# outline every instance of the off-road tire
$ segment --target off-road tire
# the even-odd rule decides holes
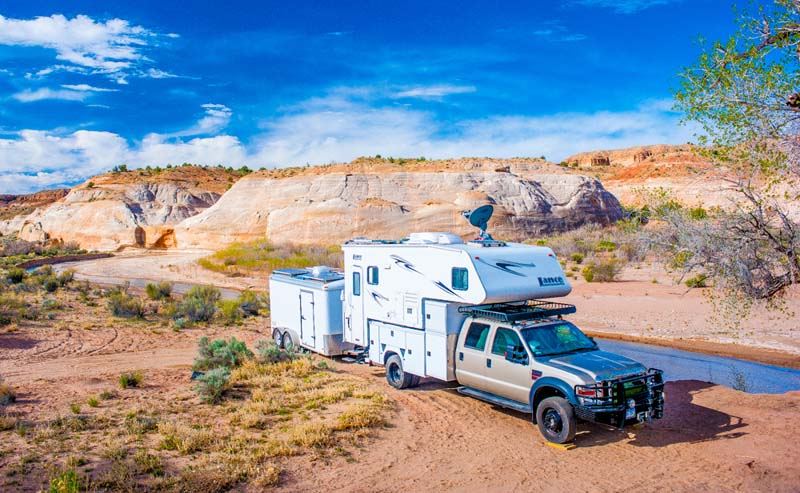
[[[296,348],[293,340],[290,333],[287,331],[283,333],[282,342],[282,347],[288,351],[294,351]]]
[[[559,444],[571,442],[574,438],[577,429],[577,425],[573,407],[567,400],[561,397],[548,397],[540,402],[536,410],[536,419],[540,432],[548,441]]]
[[[278,348],[283,348],[284,341],[283,340],[283,335],[279,329],[275,328],[272,333],[272,338]]]
[[[415,380],[415,376],[408,373],[403,370],[402,359],[397,355],[391,355],[387,360],[385,365],[386,371],[386,378],[389,385],[398,389],[404,389],[414,386]]]

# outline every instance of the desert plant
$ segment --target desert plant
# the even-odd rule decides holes
[[[23,269],[19,268],[15,268],[8,271],[6,275],[6,279],[13,284],[17,284],[23,281],[27,276],[27,272]]]
[[[148,297],[153,300],[160,300],[170,298],[172,290],[173,285],[169,282],[160,282],[162,283],[154,284],[150,283],[146,285],[145,291]]]
[[[132,387],[139,387],[143,382],[143,376],[141,372],[135,371],[121,374],[118,380],[119,385],[122,389],[126,389]]]
[[[143,300],[133,296],[122,290],[114,290],[109,296],[107,306],[114,316],[122,318],[144,318],[145,312],[145,306]]]
[[[230,369],[240,366],[245,360],[253,357],[253,353],[247,348],[245,343],[232,337],[227,341],[223,339],[218,339],[211,341],[205,336],[198,341],[198,347],[199,355],[195,360],[194,370],[202,371],[222,367]]]
[[[97,397],[91,396],[93,397],[91,397],[87,399],[87,403],[90,407],[94,408],[98,407],[99,403],[99,401]]]
[[[216,312],[216,306],[217,302],[220,298],[220,291],[214,287],[206,286],[193,286],[184,297],[176,306],[173,318],[183,318],[192,323],[203,321],[210,321]]]
[[[577,264],[581,264],[585,258],[584,254],[575,252],[577,253],[570,254],[570,260],[571,260]]]
[[[594,281],[595,273],[595,266],[593,263],[585,266],[581,271],[581,273],[585,280],[590,283]]]
[[[71,403],[70,405],[70,409],[73,414],[80,414],[81,408],[79,404],[75,403]]]
[[[64,271],[57,276],[56,279],[60,287],[68,286],[74,279],[75,271],[70,269]]]
[[[265,304],[262,298],[254,292],[249,290],[244,290],[237,299],[237,302],[242,312],[247,316],[257,316],[260,310]]]
[[[269,364],[273,364],[291,360],[295,358],[297,354],[291,351],[278,347],[273,340],[270,339],[257,341],[255,347],[257,354],[257,358],[260,363]]]
[[[16,401],[16,394],[13,388],[9,384],[5,383],[2,377],[0,377],[0,405],[6,405],[12,403]]]
[[[688,288],[702,288],[707,287],[706,280],[707,282],[707,276],[704,274],[699,274],[690,278],[686,279],[685,284]]]
[[[219,367],[210,370],[203,375],[197,378],[198,383],[194,389],[204,403],[214,404],[218,403],[222,400],[225,390],[227,389],[230,378],[230,370],[225,367]]]
[[[602,259],[594,264],[594,280],[600,282],[612,282],[616,280],[621,271],[624,266],[624,262],[616,258],[608,258],[606,259]]]
[[[59,282],[55,276],[48,276],[42,281],[42,286],[46,292],[51,293],[55,292],[59,286]]]
[[[60,473],[50,480],[49,493],[78,493],[81,489],[81,482],[75,470],[70,469]]]
[[[231,324],[240,322],[244,314],[238,301],[236,300],[220,300],[218,305],[220,316],[226,323]]]

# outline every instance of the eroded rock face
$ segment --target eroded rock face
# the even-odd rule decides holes
[[[78,242],[83,248],[95,250],[115,250],[125,246],[155,247],[172,245],[164,240],[165,232],[161,230],[167,226],[173,225],[208,208],[219,198],[219,194],[201,190],[192,190],[179,183],[141,183],[132,185],[120,184],[94,185],[90,188],[85,185],[73,189],[62,199],[27,216],[19,229],[18,237],[30,241],[46,239]]]
[[[333,172],[315,176],[305,175],[275,178],[266,173],[251,175],[239,181],[213,206],[203,212],[180,223],[174,229],[174,241],[179,248],[218,248],[235,241],[245,241],[265,236],[277,242],[336,244],[357,236],[401,238],[415,231],[450,231],[467,236],[477,232],[461,215],[460,211],[488,203],[495,204],[495,214],[489,229],[498,238],[513,239],[528,238],[593,222],[605,224],[621,218],[620,204],[596,179],[559,172],[554,165],[548,173],[536,168],[487,166],[493,170],[435,171],[360,173]]]

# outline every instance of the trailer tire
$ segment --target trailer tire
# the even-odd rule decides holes
[[[283,348],[283,335],[279,329],[275,328],[274,330],[273,328],[272,336],[273,340],[278,348]]]
[[[282,346],[285,350],[290,351],[294,351],[295,347],[293,340],[290,333],[287,331],[283,333],[282,340]]]
[[[577,425],[573,407],[567,400],[561,397],[554,396],[542,400],[539,404],[536,410],[536,419],[540,432],[548,441],[559,444],[570,442],[574,439],[576,432]]]
[[[386,376],[388,384],[391,386],[398,389],[403,389],[414,386],[415,376],[403,371],[402,360],[397,354],[392,354],[386,361]]]

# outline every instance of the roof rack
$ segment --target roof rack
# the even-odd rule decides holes
[[[479,317],[511,323],[521,321],[537,319],[575,313],[576,309],[574,305],[541,300],[527,300],[523,301],[459,307],[458,311],[472,317]]]

